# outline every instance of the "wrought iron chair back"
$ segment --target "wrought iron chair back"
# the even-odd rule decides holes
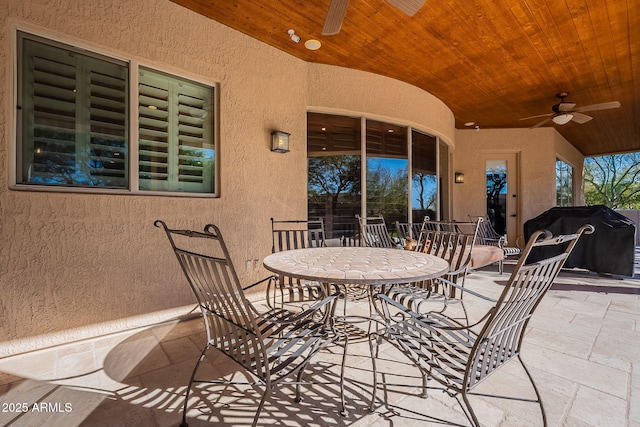
[[[322,218],[315,220],[276,220],[271,217],[272,237],[272,253],[280,252],[285,250],[300,249],[310,247],[326,247],[324,222]]]
[[[422,228],[422,223],[419,222],[415,223],[411,223],[395,221],[395,226],[398,237],[402,239],[408,239],[418,240],[420,232]]]
[[[476,216],[476,217],[469,215],[469,220],[480,220],[478,226],[478,244],[497,246],[504,245],[506,244],[506,237],[497,233],[486,216]]]
[[[326,246],[324,223],[322,218],[315,220],[276,220],[271,217],[272,241],[272,253],[291,250]],[[266,300],[270,307],[282,307],[297,303],[303,303],[320,300],[326,296],[323,288],[320,284],[286,276],[276,275],[268,282],[266,290]]]
[[[477,221],[477,239],[476,241],[478,245],[486,245],[499,247],[504,252],[504,258],[498,261],[500,274],[502,274],[504,270],[504,259],[510,256],[517,256],[522,253],[522,249],[516,246],[508,246],[507,237],[498,233],[497,233],[486,216],[480,216],[474,217],[469,214],[469,219],[472,221]]]
[[[464,287],[464,279],[470,266],[475,235],[465,233],[461,231],[444,231],[440,229],[424,229],[420,231],[419,250],[425,253],[439,257],[447,261],[449,265],[449,270],[444,276],[427,281],[402,285],[397,285],[387,290],[388,297],[418,312],[423,312],[428,306],[428,310],[442,312],[452,303],[460,303],[462,310],[461,317],[467,318],[466,308],[462,302],[462,291]],[[452,285],[461,282],[461,286],[457,287]],[[459,292],[460,296],[456,296]]]
[[[471,390],[512,359],[519,359],[535,391],[545,426],[546,416],[540,395],[534,381],[520,356],[524,334],[528,323],[543,297],[551,286],[581,235],[593,232],[593,227],[589,225],[580,228],[575,234],[553,237],[549,232],[539,231],[533,234],[499,298],[495,301],[468,289],[464,292],[492,301],[492,305],[480,320],[470,325],[461,323],[441,312],[420,314],[381,293],[375,296],[383,302],[383,309],[390,322],[386,329],[371,333],[371,352],[374,365],[374,396],[371,403],[371,411],[374,407],[377,384],[374,348],[383,337],[393,344],[413,360],[422,372],[426,395],[426,381],[428,377],[440,382],[451,395],[462,395],[464,403],[463,408],[470,421],[477,426],[481,426],[467,397]],[[531,251],[541,247],[553,247],[556,254],[527,265],[526,260]],[[401,316],[391,317],[390,306],[400,311]]]
[[[361,233],[361,238],[364,243],[364,246],[372,247],[391,248],[399,247],[397,243],[393,240],[389,233],[384,219],[382,216],[362,217],[355,215],[359,222]]]
[[[212,224],[207,225],[202,232],[187,230],[170,229],[163,221],[158,220],[153,225],[163,228],[201,310],[206,330],[207,342],[193,371],[185,397],[182,427],[186,425],[189,393],[194,382],[229,383],[208,379],[204,381],[195,379],[196,373],[209,347],[213,346],[258,378],[258,384],[263,385],[265,390],[255,416],[253,425],[256,425],[260,412],[271,389],[290,375],[297,375],[296,398],[300,399],[300,380],[305,367],[315,353],[337,339],[325,323],[313,321],[314,314],[324,307],[333,314],[336,296],[328,297],[301,314],[279,309],[261,312],[245,297],[245,290],[261,283],[266,279],[245,288],[241,286],[226,246],[218,227]]]
[[[478,224],[480,220],[475,220],[467,222],[444,220],[432,220],[427,216],[425,216],[420,226],[420,233],[425,233],[429,231],[438,231],[447,232],[462,233],[473,236],[473,241],[476,245],[477,239]],[[420,234],[418,234],[418,241],[416,250],[421,250],[424,244],[424,240]]]
[[[426,230],[421,232],[419,247],[422,252],[440,257],[444,259],[449,263],[450,269],[446,276],[448,280],[457,283],[459,278],[465,275],[471,262],[472,251],[475,238],[474,234],[469,234],[459,231]]]

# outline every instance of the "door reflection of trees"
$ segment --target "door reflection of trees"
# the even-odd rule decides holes
[[[492,225],[497,232],[501,235],[506,234],[506,204],[507,182],[507,171],[506,166],[495,166],[487,168],[486,177],[486,187],[487,215]]]

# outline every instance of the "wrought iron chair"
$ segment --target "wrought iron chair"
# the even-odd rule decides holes
[[[467,222],[448,220],[432,220],[427,216],[425,216],[420,227],[420,232],[424,234],[430,231],[436,231],[456,233],[465,234],[471,236],[474,245],[477,239],[478,226],[479,220],[474,220]],[[425,243],[426,241],[421,234],[419,234],[416,249],[421,251],[424,250]]]
[[[322,218],[315,220],[276,220],[271,217],[272,241],[272,253],[295,249],[301,249],[309,247],[326,247],[324,223]],[[266,300],[270,308],[289,306],[296,303],[305,303],[319,300],[326,297],[323,287],[319,283],[278,275],[269,280],[266,289]]]
[[[460,231],[451,231],[424,229],[420,232],[419,249],[423,252],[445,259],[449,264],[449,272],[442,277],[423,282],[395,286],[387,290],[386,294],[391,298],[417,312],[432,311],[443,312],[452,303],[460,304],[462,311],[461,316],[467,320],[467,313],[463,303],[464,285],[464,279],[470,265],[475,235]],[[460,282],[459,286],[454,286]]]
[[[373,364],[374,386],[370,410],[374,410],[377,385],[376,359],[377,347],[383,339],[391,343],[411,359],[422,373],[425,398],[427,393],[427,376],[440,383],[448,394],[455,396],[470,422],[476,426],[481,426],[468,398],[476,386],[511,360],[517,358],[522,365],[534,389],[542,415],[543,423],[546,427],[546,416],[540,394],[531,375],[521,357],[521,346],[527,325],[535,310],[555,279],[582,233],[590,234],[595,229],[590,225],[582,226],[575,234],[553,237],[548,231],[539,231],[533,234],[501,294],[496,301],[471,291],[464,291],[478,297],[491,301],[492,305],[478,321],[470,325],[462,324],[442,313],[420,314],[383,294],[377,294],[388,322],[386,327],[370,334],[370,347]],[[546,255],[543,259],[527,264],[526,260],[533,250]]]
[[[296,312],[280,309],[259,312],[245,296],[244,291],[265,281],[264,280],[242,289],[220,231],[215,225],[208,224],[202,232],[187,230],[169,229],[163,221],[157,220],[153,225],[163,228],[200,307],[207,335],[207,341],[191,375],[185,396],[181,426],[185,427],[191,387],[195,383],[229,384],[233,382],[221,380],[196,380],[196,374],[210,347],[215,347],[257,378],[257,382],[251,385],[263,385],[264,391],[254,417],[252,426],[256,425],[261,411],[270,392],[278,385],[292,383],[296,384],[296,402],[301,400],[300,387],[304,369],[318,351],[342,338],[344,347],[340,383],[341,412],[345,414],[344,389],[344,368],[346,353],[346,341],[329,322],[318,322],[314,320],[315,314],[325,306],[328,314],[327,319],[331,320],[337,295],[330,296],[312,306],[306,311]],[[295,376],[293,383],[288,379]]]
[[[382,216],[362,217],[356,214],[360,227],[361,238],[365,246],[371,247],[392,248],[396,248],[400,247],[399,243],[393,240],[389,233],[384,219]]]
[[[486,245],[499,247],[504,252],[504,258],[498,261],[499,267],[499,273],[502,274],[504,269],[504,260],[508,257],[521,255],[522,249],[516,246],[508,246],[506,236],[497,233],[486,216],[480,216],[474,217],[469,215],[470,221],[478,221],[477,242],[478,245]]]

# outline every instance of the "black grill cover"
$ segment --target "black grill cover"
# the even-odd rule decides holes
[[[634,257],[636,228],[635,223],[626,217],[603,205],[580,207],[555,207],[524,223],[524,233],[527,240],[537,230],[545,229],[550,231],[553,235],[573,233],[584,224],[592,224],[595,228],[595,233],[582,236],[565,264],[565,268],[581,268],[596,272],[627,276],[634,276]],[[531,253],[528,263],[553,254],[545,253],[543,249],[535,253]]]

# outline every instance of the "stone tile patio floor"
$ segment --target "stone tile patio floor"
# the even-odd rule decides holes
[[[205,339],[201,320],[197,318],[168,323],[0,359],[0,426],[177,426],[180,421],[185,386]],[[582,271],[564,271],[533,317],[524,342],[522,354],[540,389],[550,426],[640,426],[640,274],[624,279],[608,277]],[[337,376],[340,348],[325,350],[309,368],[307,376],[318,383],[304,388],[304,401],[298,404],[293,401],[293,387],[283,386],[272,395],[261,414],[260,425],[307,426],[416,426],[469,425],[455,399],[436,389],[430,390],[427,400],[419,396],[419,372],[400,354],[387,344],[381,352],[379,362],[380,378],[390,385],[380,386],[374,414],[367,410],[371,392],[371,366],[367,342],[349,344],[346,391],[349,415],[343,418],[338,412]],[[250,426],[260,395],[248,386],[205,386],[194,394],[198,396],[188,413],[189,426]],[[537,403],[472,395],[471,400],[482,424],[488,426],[537,426],[543,424]],[[477,393],[506,395],[531,399],[536,397],[518,362],[514,360],[476,389]],[[495,295],[508,278],[508,272],[501,275],[492,267],[468,275],[466,286]],[[208,372],[212,377],[233,376],[240,380],[247,375],[213,349],[200,372]],[[350,306],[354,310],[364,310],[366,306],[362,303]]]

